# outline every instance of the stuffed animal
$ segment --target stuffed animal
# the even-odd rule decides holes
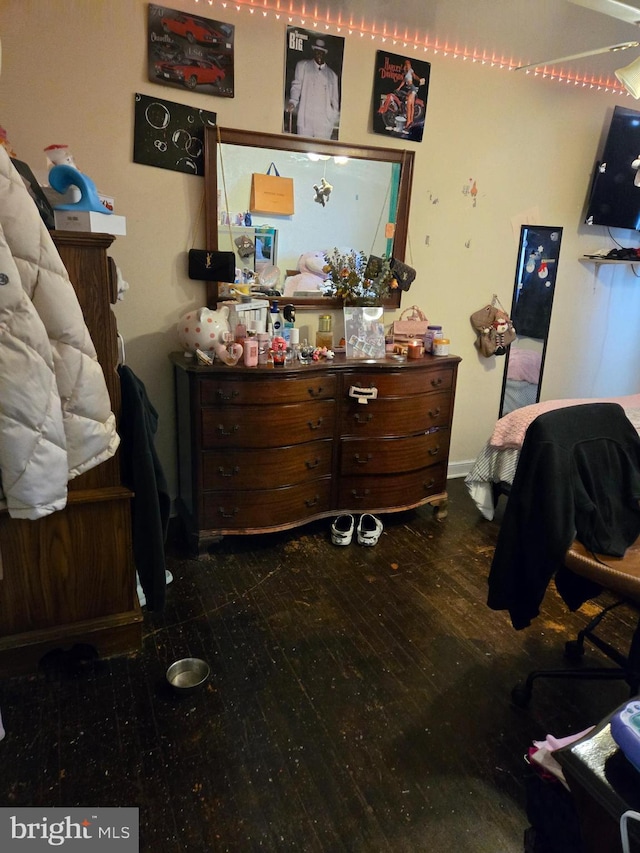
[[[326,181],[323,176],[319,185],[313,185],[316,194],[314,200],[314,201],[320,203],[324,207],[328,201],[333,188],[333,186]]]
[[[298,261],[298,265],[299,273],[293,276],[288,277],[285,282],[284,293],[285,296],[290,296],[299,291],[321,291],[323,283],[328,278],[328,274],[323,270],[326,264],[325,253],[320,251],[302,253]]]

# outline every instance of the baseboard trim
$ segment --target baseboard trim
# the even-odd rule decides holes
[[[475,460],[462,460],[464,461],[452,462],[449,463],[447,473],[447,478],[450,479],[465,477],[471,470]]]

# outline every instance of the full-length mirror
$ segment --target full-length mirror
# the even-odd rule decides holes
[[[238,268],[251,280],[257,274],[299,308],[329,308],[339,301],[323,295],[313,258],[336,248],[405,260],[405,254],[414,156],[412,151],[340,144],[332,141],[283,136],[224,128],[208,128],[205,132],[205,205],[207,250],[234,251]],[[252,175],[267,173],[272,162],[281,177],[292,179],[293,214],[251,212]],[[208,282],[207,304],[212,306],[228,292],[229,287],[217,282]],[[399,307],[401,291],[397,290],[388,302],[391,307]],[[300,258],[306,255],[301,268]]]
[[[500,409],[500,417],[522,407],[539,401],[557,273],[562,233],[562,227],[522,226],[518,252],[516,276],[511,311],[511,317],[517,337],[507,350]]]

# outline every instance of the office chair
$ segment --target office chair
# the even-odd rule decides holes
[[[603,608],[579,633],[576,639],[565,643],[565,657],[572,662],[580,661],[584,653],[584,641],[588,640],[616,664],[610,667],[584,667],[569,669],[531,671],[524,683],[514,686],[511,695],[513,704],[519,707],[527,707],[531,698],[534,681],[539,678],[621,679],[626,681],[630,689],[630,696],[636,695],[640,687],[640,617],[633,634],[630,646],[626,655],[606,642],[594,632],[607,613],[621,605],[630,606],[640,614],[640,536],[627,550],[623,557],[614,557],[592,553],[575,539],[565,556],[564,566],[578,576],[592,582],[613,593],[619,600]]]

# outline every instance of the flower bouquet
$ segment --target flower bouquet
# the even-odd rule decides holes
[[[340,298],[344,305],[380,305],[394,290],[398,289],[398,283],[392,271],[390,259],[368,256],[363,252],[349,251],[343,252],[335,248],[332,253],[326,253],[324,271],[328,276],[322,288],[326,296]]]

